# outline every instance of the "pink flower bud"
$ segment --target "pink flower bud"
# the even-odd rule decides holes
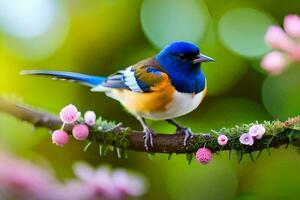
[[[297,15],[289,15],[284,18],[284,28],[285,30],[291,37],[300,38],[300,17]]]
[[[246,145],[252,146],[254,144],[254,140],[252,136],[248,133],[245,133],[241,135],[239,139],[240,143]]]
[[[84,124],[79,124],[77,125],[76,125],[73,127],[72,134],[75,139],[79,140],[83,140],[87,139],[88,135],[89,135],[89,131],[88,127]]]
[[[74,105],[70,104],[67,106],[66,106],[61,110],[60,115],[60,119],[66,124],[71,124],[75,122],[80,116],[80,111],[79,113],[77,109]]]
[[[288,61],[286,56],[283,54],[277,51],[273,51],[265,55],[261,63],[262,68],[263,68],[269,72],[269,73],[273,75],[277,75],[281,73],[285,68]]]
[[[65,131],[61,130],[55,130],[52,134],[52,142],[57,145],[60,146],[64,146],[68,141],[69,137],[67,133]]]
[[[266,33],[265,38],[266,43],[270,45],[271,47],[276,48],[283,50],[288,51],[292,48],[294,48],[294,45],[292,40],[288,36],[280,27],[276,26],[272,26],[270,27],[269,27]]]
[[[263,136],[266,130],[265,129],[263,125],[259,124],[260,125],[255,125],[251,126],[249,130],[249,134],[253,137],[255,137],[257,139],[261,139]]]
[[[196,153],[196,157],[197,161],[201,163],[202,164],[207,164],[211,161],[212,157],[212,153],[208,148],[202,147],[204,148],[199,148]]]
[[[84,119],[85,123],[89,125],[90,126],[94,125],[96,120],[96,117],[95,112],[91,111],[87,111],[84,116]]]
[[[222,134],[218,136],[218,144],[222,146],[226,145],[228,141],[228,137],[226,135],[222,135]]]

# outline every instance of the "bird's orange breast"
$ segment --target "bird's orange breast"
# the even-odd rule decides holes
[[[141,93],[135,92],[125,89],[119,90],[121,89],[113,89],[112,92],[112,96],[121,102],[126,109],[130,112],[134,114],[145,113],[160,112],[165,110],[167,105],[173,100],[173,95],[175,91],[175,89],[168,80],[163,83],[158,85],[152,88],[153,92]]]

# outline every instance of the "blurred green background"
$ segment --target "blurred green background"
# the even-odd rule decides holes
[[[135,129],[140,129],[139,123],[122,108],[119,103],[106,97],[101,93],[92,93],[84,86],[37,77],[23,77],[18,74],[21,69],[46,69],[72,71],[92,74],[107,75],[157,53],[164,45],[177,40],[185,40],[195,42],[205,54],[214,58],[218,62],[204,64],[203,69],[208,79],[208,96],[196,111],[177,120],[197,131],[201,132],[257,121],[277,119],[283,119],[300,113],[300,66],[292,66],[284,73],[276,77],[269,77],[259,66],[261,57],[270,50],[264,42],[264,35],[267,27],[273,24],[281,24],[285,14],[300,14],[300,0],[243,0],[215,1],[203,0],[59,0],[0,0],[0,95],[18,99],[32,105],[57,114],[63,106],[73,102],[82,112],[91,109],[106,119],[119,121]],[[255,164],[247,157],[238,165],[235,156],[228,160],[228,152],[223,152],[219,155],[215,155],[211,164],[203,166],[195,162],[188,166],[184,155],[174,155],[169,162],[166,155],[155,155],[151,161],[145,153],[129,152],[128,160],[118,160],[115,153],[110,153],[105,157],[99,157],[97,145],[92,146],[87,152],[83,152],[84,142],[72,141],[63,148],[51,144],[49,132],[43,129],[35,130],[32,126],[0,112],[0,137],[1,145],[17,153],[24,158],[34,160],[45,165],[53,166],[58,177],[62,180],[73,176],[71,166],[75,161],[83,160],[95,165],[109,162],[114,167],[121,166],[140,171],[148,178],[150,186],[149,191],[142,199],[202,200],[213,200],[232,199],[237,200],[300,199],[300,156],[294,148],[273,150],[270,158],[265,151]],[[149,122],[156,131],[173,132],[173,128],[163,122]]]

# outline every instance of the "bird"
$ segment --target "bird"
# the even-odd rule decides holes
[[[201,67],[201,63],[214,61],[214,59],[201,53],[199,47],[192,42],[184,41],[174,41],[166,46],[158,53],[152,57],[140,61],[135,64],[108,76],[99,76],[70,72],[42,70],[25,70],[20,73],[24,75],[41,75],[50,76],[56,79],[68,80],[80,83],[91,88],[91,92],[103,92],[108,96],[120,102],[126,110],[134,116],[140,123],[143,129],[145,150],[149,150],[149,146],[154,147],[153,139],[155,132],[147,124],[145,119],[156,120],[163,120],[175,126],[176,128],[176,134],[184,134],[183,145],[186,146],[188,140],[192,135],[191,129],[183,126],[173,119],[185,115],[196,109],[203,100],[207,92],[207,81]]]

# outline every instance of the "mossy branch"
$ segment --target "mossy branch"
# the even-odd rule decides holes
[[[292,144],[296,146],[300,147],[300,116],[291,118],[284,122],[276,121],[266,121],[261,124],[266,128],[266,132],[262,139],[256,140],[254,145],[250,146],[242,145],[239,141],[240,135],[247,132],[252,125],[256,123],[242,125],[231,128],[223,128],[220,130],[211,132],[212,137],[208,137],[204,134],[198,133],[188,140],[188,146],[183,146],[183,142],[184,136],[176,134],[157,134],[154,138],[154,146],[149,148],[149,152],[168,153],[174,153],[178,154],[185,153],[193,153],[199,148],[204,146],[215,152],[226,150],[236,150],[239,155],[256,151],[261,151],[265,149],[269,152],[269,148],[275,148],[285,144],[286,145]],[[101,144],[114,146],[114,147],[122,149],[128,149],[147,152],[144,147],[143,132],[132,130],[129,128],[119,125],[109,130],[104,130],[92,128],[91,127],[89,139],[92,142],[97,142]],[[61,120],[57,117],[46,112],[21,104],[9,101],[0,97],[0,111],[5,112],[30,123],[37,127],[43,127],[52,130],[59,129],[62,124]],[[222,147],[217,142],[217,133],[225,134],[229,139],[227,145]],[[72,129],[72,126],[66,126],[65,130],[70,133]]]

